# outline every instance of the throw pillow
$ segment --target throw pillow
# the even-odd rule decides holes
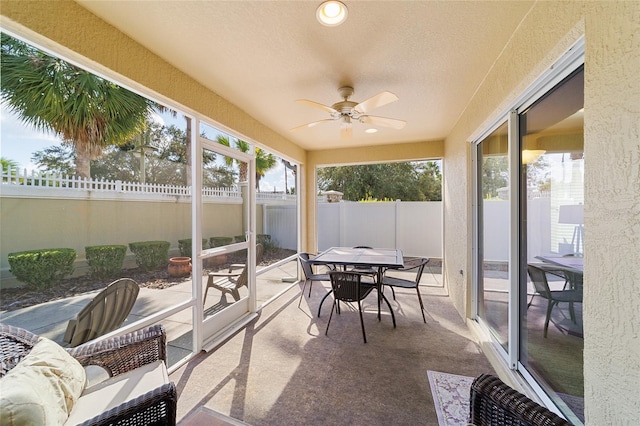
[[[84,389],[86,378],[84,368],[59,345],[49,339],[41,338],[28,355],[0,380],[0,425],[35,425],[64,424],[74,404]]]

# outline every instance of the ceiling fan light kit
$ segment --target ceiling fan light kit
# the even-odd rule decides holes
[[[332,0],[328,0],[319,5],[316,11],[316,18],[322,25],[329,26],[337,26],[341,24],[346,20],[348,12],[346,5],[340,1]]]
[[[405,121],[389,118],[368,115],[367,112],[398,100],[396,95],[388,91],[384,91],[360,103],[348,100],[354,93],[353,87],[349,86],[342,86],[338,91],[343,100],[335,103],[331,106],[304,99],[298,100],[295,102],[302,104],[321,109],[330,114],[330,118],[313,122],[290,129],[293,131],[313,127],[319,124],[340,120],[341,122],[341,131],[342,139],[350,139],[352,135],[352,121],[356,121],[362,123],[377,126],[388,127],[396,129],[402,129],[406,123]]]

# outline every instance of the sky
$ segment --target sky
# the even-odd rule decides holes
[[[26,168],[29,174],[33,170],[37,170],[37,166],[31,161],[31,157],[34,152],[42,150],[47,147],[60,144],[60,139],[53,134],[40,132],[23,124],[18,117],[1,106],[0,111],[0,157],[17,162],[21,171]],[[285,183],[285,168],[279,157],[275,167],[266,173],[260,182],[260,192],[284,191]],[[163,115],[155,118],[158,122],[163,122],[167,125],[173,124],[184,129],[184,119],[180,116],[175,118],[168,115]],[[291,189],[295,181],[291,170],[287,170],[287,186]]]

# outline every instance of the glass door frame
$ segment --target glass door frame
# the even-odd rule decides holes
[[[520,204],[522,175],[519,124],[519,115],[555,87],[563,80],[584,64],[585,45],[583,36],[574,45],[536,80],[484,129],[471,140],[470,152],[472,172],[472,233],[471,264],[472,268],[471,287],[471,319],[477,323],[482,334],[490,343],[490,347],[507,369],[512,371],[516,381],[524,380],[545,405],[562,415],[553,402],[535,379],[520,362],[519,303],[519,284],[522,276],[527,271],[521,268],[520,231]],[[505,351],[492,335],[489,326],[479,315],[479,304],[482,296],[479,291],[480,286],[479,237],[480,217],[479,212],[481,176],[481,164],[479,164],[480,145],[488,136],[507,121],[508,123],[509,177],[510,181],[509,190],[509,275],[510,287],[508,323],[509,349]]]
[[[203,277],[202,270],[202,260],[217,255],[247,249],[248,282],[249,296],[241,299],[213,316],[205,319],[203,305],[203,285],[201,280],[193,279],[193,299],[195,303],[193,311],[194,337],[194,352],[197,353],[205,347],[213,346],[218,341],[239,329],[256,316],[256,261],[255,257],[256,237],[256,190],[255,185],[256,167],[255,156],[220,144],[200,136],[200,119],[196,118],[191,146],[192,160],[192,249],[195,255],[196,262],[192,262],[192,277]],[[203,158],[203,149],[247,163],[247,188],[248,202],[241,207],[245,210],[247,221],[246,241],[206,250],[202,250],[202,225],[203,221],[202,206],[202,180]],[[252,144],[249,152],[254,152],[254,145]],[[210,126],[206,121],[201,121]]]

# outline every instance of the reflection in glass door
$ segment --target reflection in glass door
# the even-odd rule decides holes
[[[508,345],[509,283],[509,225],[510,215],[509,196],[508,135],[508,125],[504,123],[480,143],[478,147],[478,260],[478,292],[479,298],[478,315],[490,329],[494,336],[506,350]]]
[[[522,175],[520,194],[521,223],[520,298],[520,362],[542,387],[564,414],[574,423],[584,421],[583,410],[583,361],[582,298],[584,234],[582,209],[584,202],[583,114],[584,74],[582,66],[520,115]]]
[[[255,273],[255,220],[252,208],[255,198],[255,162],[252,156],[234,147],[234,140],[210,127],[201,125],[200,144],[202,194],[199,206],[199,231],[202,247],[198,259],[202,285],[202,307],[203,331],[205,340],[220,333],[255,309],[254,281]]]

